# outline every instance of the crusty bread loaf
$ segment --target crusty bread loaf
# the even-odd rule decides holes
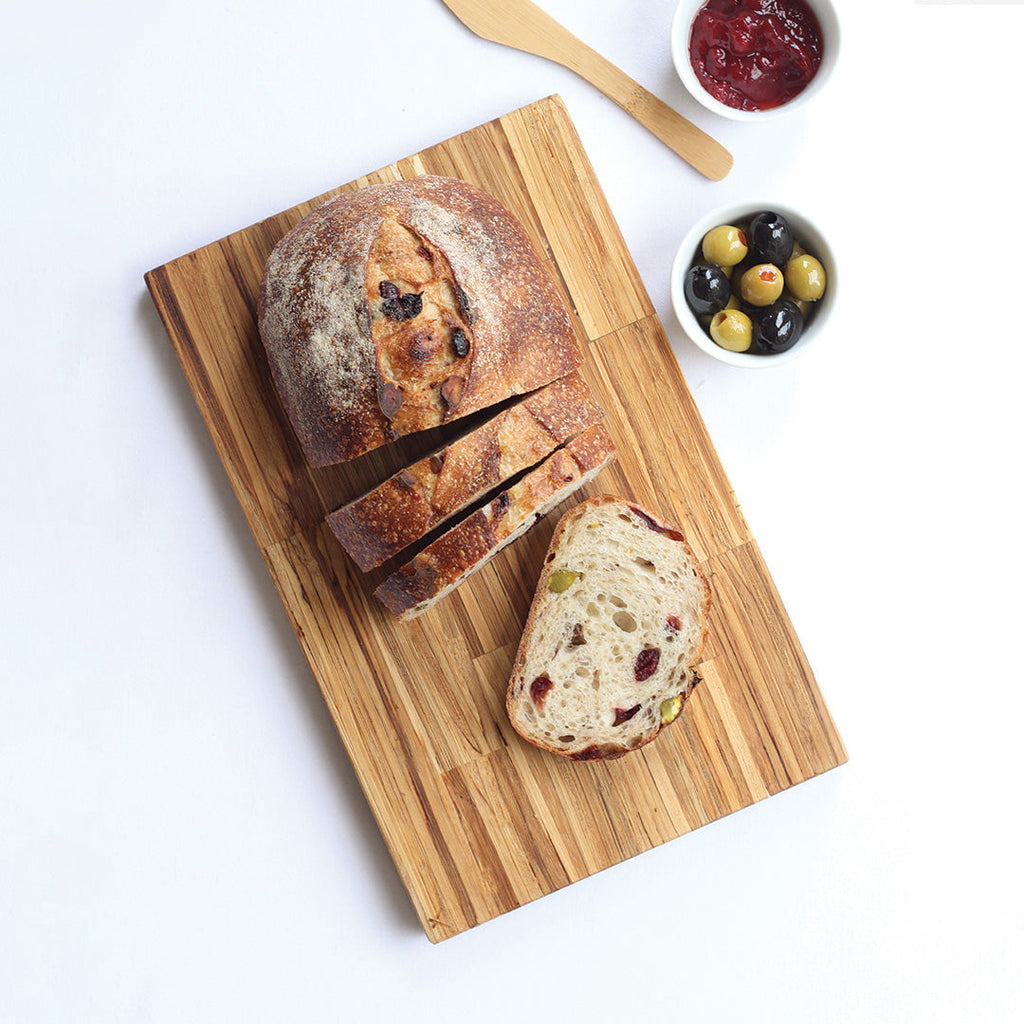
[[[698,677],[695,671],[705,644],[711,589],[683,535],[631,502],[606,494],[582,503],[566,513],[556,527],[514,664],[507,694],[508,715],[515,730],[537,747],[578,760],[616,758],[647,743],[676,718]]]
[[[380,584],[374,595],[392,611],[407,620],[421,613],[486,564],[498,552],[528,530],[537,520],[594,477],[615,457],[614,444],[604,425],[599,423],[589,428],[483,507],[476,510],[430,544]]]
[[[328,522],[339,541],[360,568],[366,572],[389,559],[516,474],[534,464],[602,418],[589,387],[575,371],[529,395],[444,448],[397,473],[366,494],[329,514]]]
[[[557,288],[522,226],[496,199],[460,179],[428,176],[348,192],[316,208],[280,240],[268,259],[258,300],[259,329],[279,397],[308,461],[316,467],[343,462],[406,434],[428,429],[549,383],[574,369],[582,359],[578,342]]]

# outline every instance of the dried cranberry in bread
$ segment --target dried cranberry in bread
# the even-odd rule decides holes
[[[258,300],[259,327],[275,385],[308,461],[316,467],[344,462],[405,434],[427,429],[544,385],[574,369],[582,359],[572,324],[550,275],[520,223],[496,199],[460,179],[428,176],[346,192],[314,210],[278,242],[268,259]]]
[[[554,532],[514,665],[507,694],[507,708],[512,725],[530,744],[578,760],[616,758],[649,742],[678,715],[697,678],[695,670],[704,648],[711,588],[682,534],[631,502],[607,494],[580,504],[564,515]]]
[[[338,539],[362,571],[367,571],[386,561],[506,480],[532,466],[603,417],[586,382],[575,372],[534,392],[444,448],[397,473],[366,494],[329,514],[327,521]]]
[[[483,507],[476,510],[430,544],[380,584],[374,595],[392,611],[406,620],[420,614],[486,564],[497,553],[528,530],[537,520],[594,477],[614,458],[615,450],[612,440],[603,424],[599,423],[589,428]]]

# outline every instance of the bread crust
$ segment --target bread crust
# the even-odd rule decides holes
[[[603,423],[597,423],[551,455],[514,485],[452,527],[380,584],[374,594],[391,611],[405,619],[417,616],[487,563],[496,553],[523,533],[539,518],[591,479],[615,457],[615,446]]]
[[[336,537],[359,567],[366,572],[394,556],[512,476],[534,465],[603,417],[590,389],[575,371],[529,395],[454,442],[397,473],[366,494],[331,513],[327,520]]]
[[[315,467],[347,461],[405,434],[433,427],[547,384],[575,369],[582,357],[571,319],[548,271],[519,221],[493,197],[460,179],[428,176],[349,191],[315,209],[277,243],[267,262],[258,299],[258,323],[275,387],[307,459]]]
[[[682,533],[651,512],[633,502],[611,494],[601,494],[577,505],[562,516],[553,533],[513,665],[506,695],[506,709],[513,728],[529,743],[543,750],[572,760],[583,761],[616,759],[651,742],[669,723],[661,723],[634,736],[629,743],[612,742],[602,739],[581,745],[577,743],[569,747],[546,741],[538,731],[525,727],[518,710],[525,686],[524,671],[531,646],[538,631],[539,619],[548,613],[547,602],[551,573],[557,570],[559,556],[567,531],[574,522],[587,514],[589,510],[611,505],[628,507],[651,529],[678,543],[698,580],[700,596],[695,612],[700,623],[699,640],[682,672],[679,710],[672,720],[677,720],[685,703],[702,679],[696,670],[700,662],[707,639],[707,626],[711,603],[710,583],[697,562],[695,554]]]

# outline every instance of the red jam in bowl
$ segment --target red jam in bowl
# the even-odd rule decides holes
[[[823,44],[819,22],[804,0],[708,0],[697,13],[691,27],[689,53],[691,65],[701,85],[714,98],[731,107],[746,111],[763,111],[783,105],[800,93],[814,77],[821,63]]]

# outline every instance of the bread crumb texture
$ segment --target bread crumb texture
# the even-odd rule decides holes
[[[609,495],[586,501],[565,515],[555,531],[522,639],[508,693],[508,710],[513,725],[526,740],[548,750],[579,759],[617,757],[648,742],[676,717],[693,684],[706,637],[710,589],[683,535],[633,504]]]

